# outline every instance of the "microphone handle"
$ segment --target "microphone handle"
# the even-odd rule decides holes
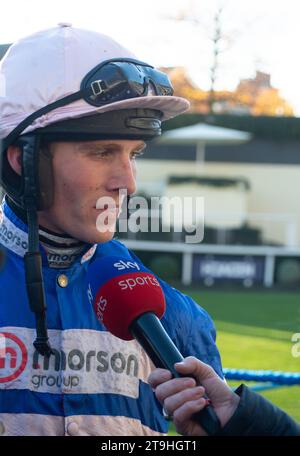
[[[175,371],[174,364],[183,360],[183,357],[163,327],[160,321],[155,314],[151,312],[147,312],[134,320],[129,327],[131,333],[144,349],[156,367],[162,368],[170,370],[173,376],[177,378],[184,376]],[[213,435],[220,431],[221,427],[219,419],[211,405],[207,405],[205,408],[193,415],[193,419],[200,424],[203,429],[210,435]]]

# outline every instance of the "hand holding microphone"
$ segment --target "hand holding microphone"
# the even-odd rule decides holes
[[[113,257],[101,257],[88,265],[91,272],[90,286],[94,301],[94,309],[97,317],[112,334],[124,340],[130,340],[134,338],[140,343],[156,367],[167,369],[177,378],[183,376],[174,368],[174,364],[184,359],[164,329],[159,319],[163,316],[165,309],[165,300],[163,292],[158,281],[154,275],[140,264],[127,258]],[[216,434],[220,428],[220,422],[212,406],[208,405],[193,417],[208,434]]]
[[[212,367],[202,362],[197,358],[191,356],[174,365],[183,378],[172,379],[170,371],[162,369],[155,369],[150,375],[148,380],[150,384],[155,391],[156,397],[163,403],[168,413],[172,415],[177,432],[183,435],[194,436],[200,436],[205,434],[199,420],[195,421],[193,417],[206,406],[206,400],[204,396],[204,391],[207,393],[216,412],[220,421],[222,429],[228,422],[234,414],[240,402],[240,398],[216,373]],[[191,378],[187,379],[191,375],[203,386],[196,386],[194,381]]]

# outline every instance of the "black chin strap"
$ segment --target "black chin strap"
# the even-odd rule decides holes
[[[24,257],[26,285],[30,308],[35,313],[36,323],[36,327],[37,337],[33,344],[36,349],[41,355],[49,357],[53,352],[49,343],[47,331],[46,318],[46,303],[45,296],[42,273],[42,260],[39,248],[39,238],[37,212],[36,202],[37,198],[36,165],[35,155],[36,151],[33,151],[29,144],[24,146],[23,151],[24,189],[24,201],[27,213],[28,233],[28,239],[29,247]]]
[[[26,284],[28,297],[31,311],[35,312],[36,324],[36,329],[37,337],[33,344],[36,349],[41,355],[49,357],[53,353],[48,338],[46,320],[46,303],[43,283],[42,270],[42,259],[39,251],[37,213],[35,209],[27,211],[29,245],[28,252],[26,252],[24,258],[25,268]]]

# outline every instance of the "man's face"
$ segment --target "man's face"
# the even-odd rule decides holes
[[[112,238],[115,224],[118,215],[120,203],[119,198],[119,190],[124,189],[129,194],[134,193],[136,189],[136,167],[135,158],[145,146],[144,141],[134,140],[98,140],[100,141],[70,142],[58,142],[50,144],[50,151],[53,155],[54,189],[54,202],[50,209],[39,212],[39,224],[45,228],[61,234],[66,233],[77,239],[91,243],[106,242]],[[109,214],[107,228],[102,223],[105,214]],[[107,196],[112,204],[112,207],[107,207]],[[98,220],[98,229],[96,224]]]

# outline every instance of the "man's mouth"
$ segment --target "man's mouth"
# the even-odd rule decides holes
[[[96,205],[96,207],[94,207],[95,210],[102,213],[107,212],[107,214],[115,214],[118,216],[120,212],[120,207],[116,205],[107,205],[101,206]]]

